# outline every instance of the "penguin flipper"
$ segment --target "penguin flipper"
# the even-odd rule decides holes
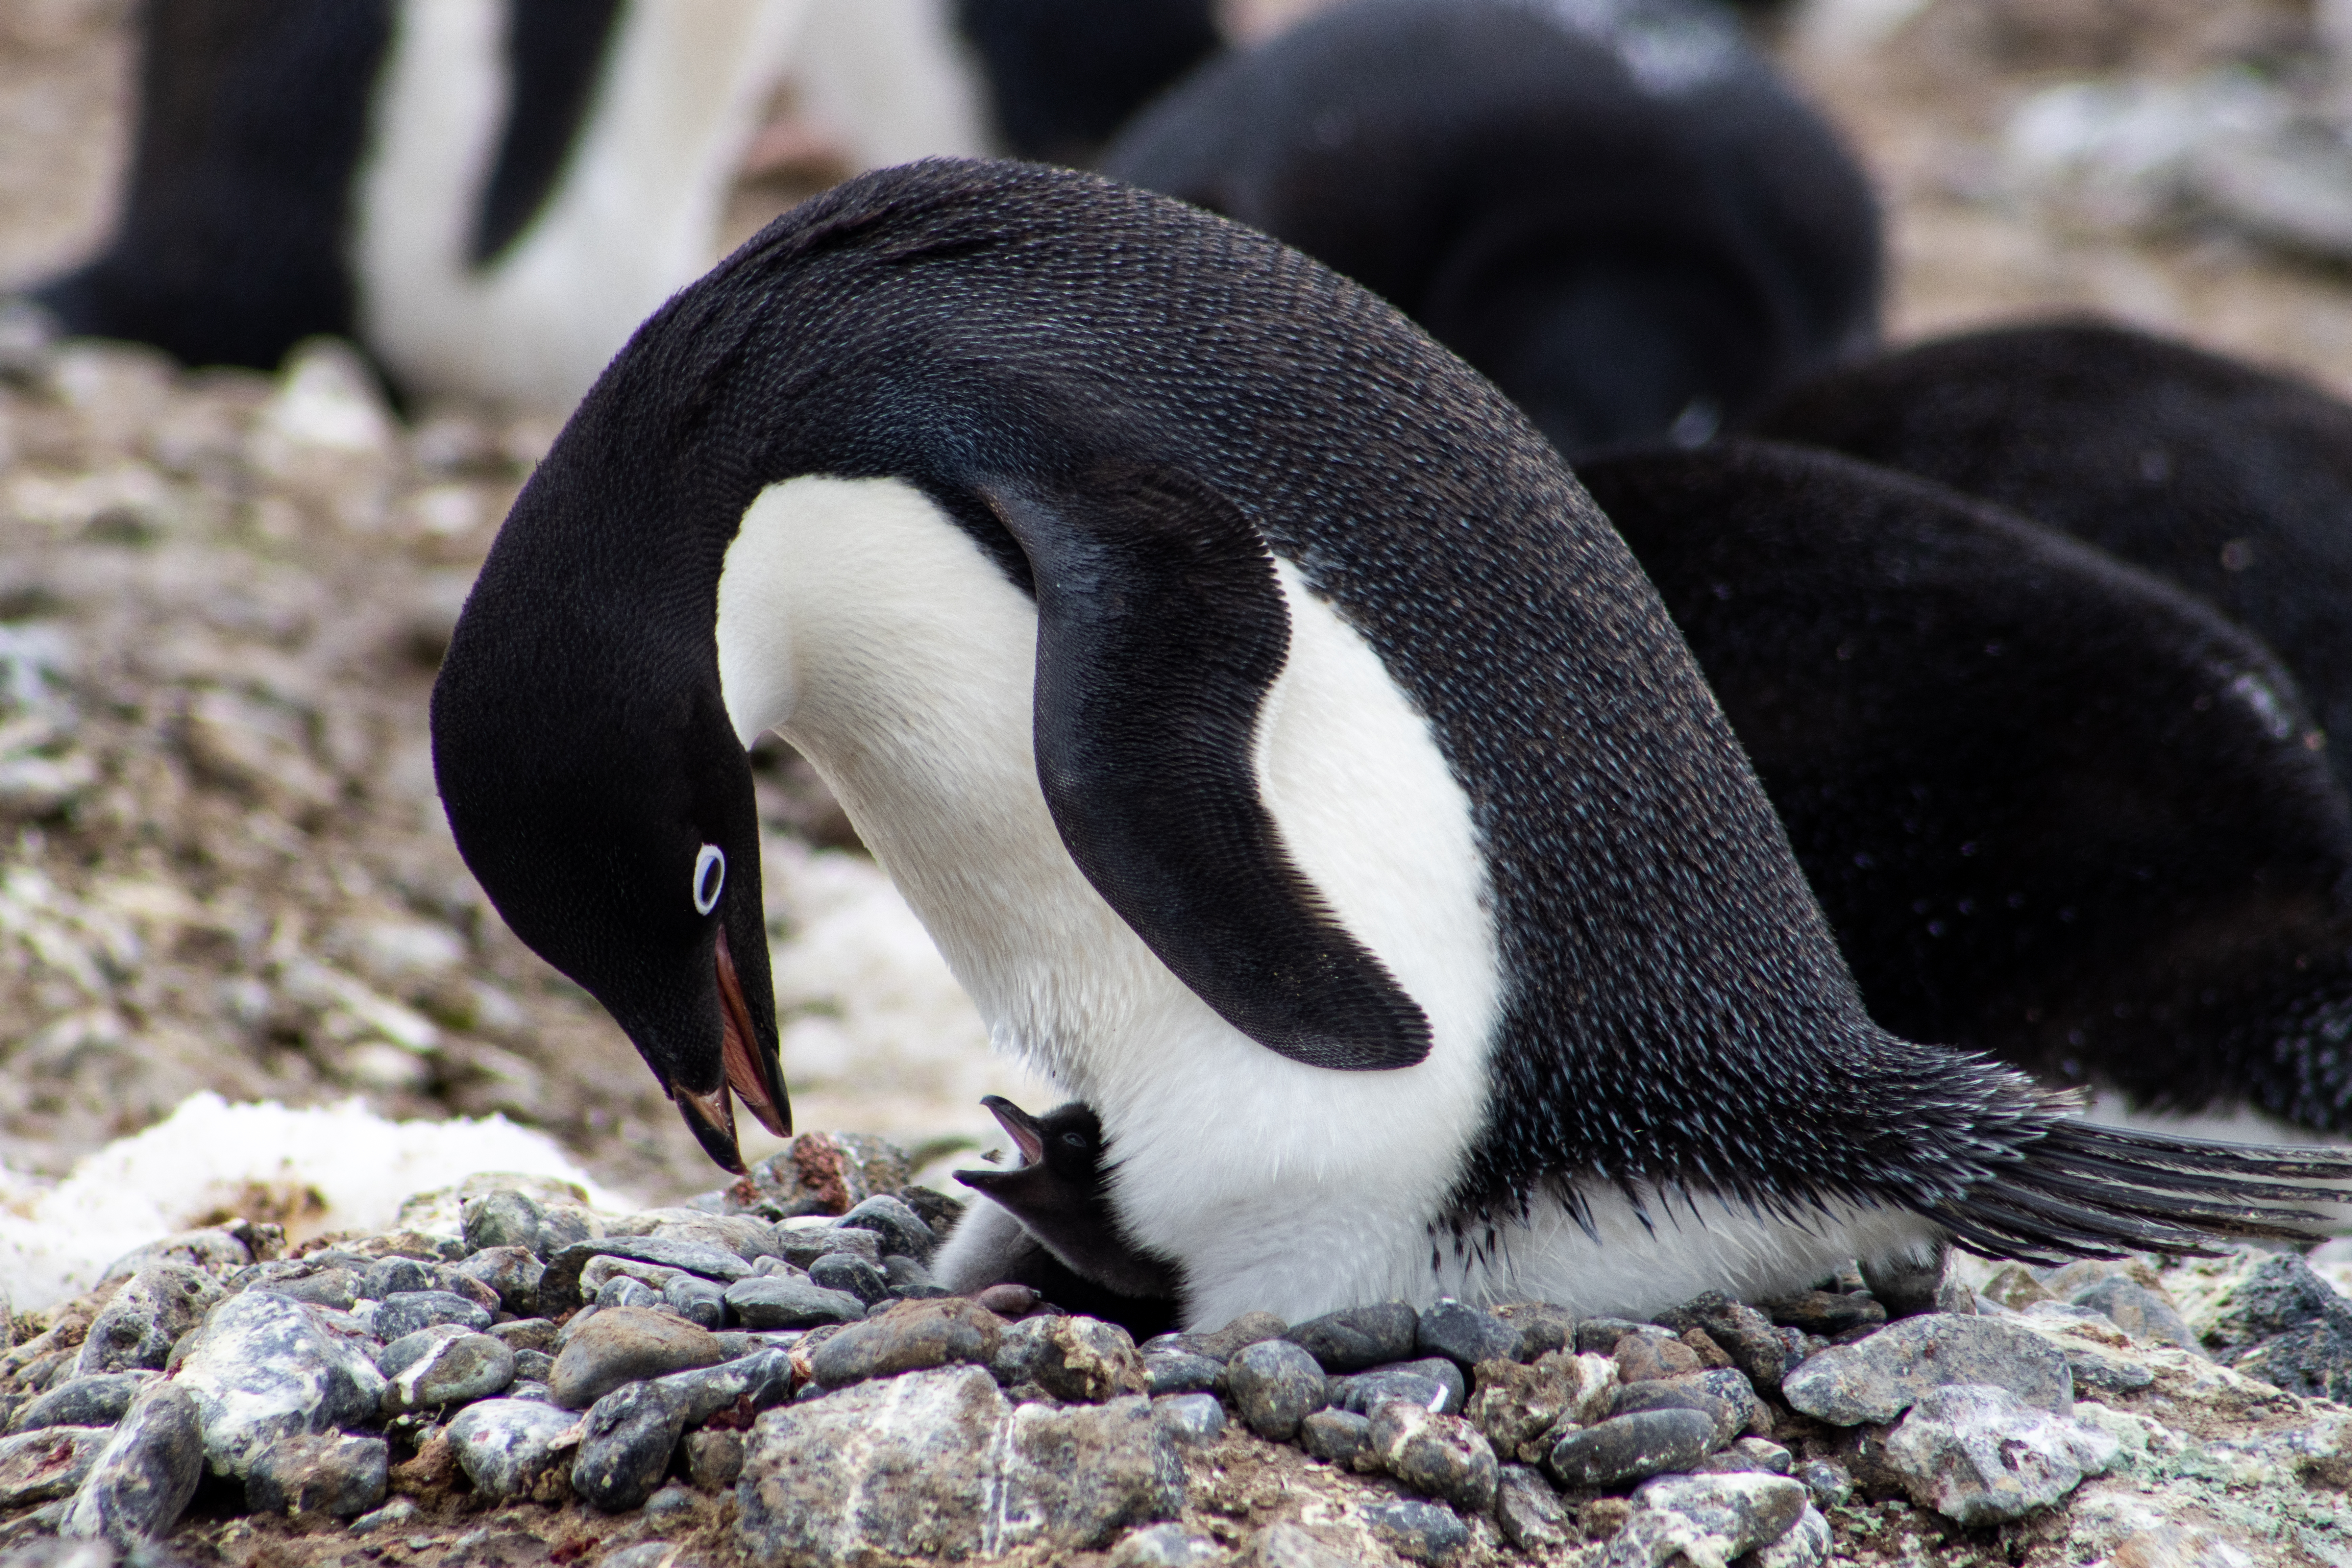
[[[1276,1053],[1316,1068],[1374,1071],[1417,1064],[1432,1048],[1428,1018],[1376,957],[1344,928],[1291,859],[1256,786],[1254,743],[1260,708],[1286,660],[1290,625],[1272,555],[1256,529],[1231,501],[1192,476],[1167,465],[1104,460],[1061,484],[995,483],[981,491],[1031,562],[1038,612],[1034,738],[1040,785],[1066,848],[1097,891],[1172,972],[1231,1025]]]

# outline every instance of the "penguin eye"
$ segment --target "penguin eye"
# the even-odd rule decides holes
[[[708,915],[714,909],[723,889],[726,871],[726,859],[723,851],[715,845],[705,844],[700,848],[696,864],[693,880],[693,896],[698,914]]]

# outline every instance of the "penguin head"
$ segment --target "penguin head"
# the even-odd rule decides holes
[[[982,1101],[1013,1142],[1023,1163],[1008,1169],[958,1171],[957,1181],[991,1198],[1019,1217],[1051,1246],[1068,1237],[1106,1227],[1103,1157],[1107,1142],[1097,1115],[1083,1102],[1072,1101],[1037,1118],[1004,1098],[990,1095]]]
[[[594,996],[621,1025],[711,1158],[740,1173],[730,1089],[772,1132],[790,1133],[762,910],[759,835],[748,756],[726,713],[706,623],[661,608],[675,589],[656,568],[638,572],[653,599],[616,598],[588,579],[552,589],[524,550],[495,551],[478,580],[434,689],[432,721],[436,780],[458,847],[499,912],[526,943]],[[518,500],[508,531],[520,540],[558,523],[563,463],[551,458]]]

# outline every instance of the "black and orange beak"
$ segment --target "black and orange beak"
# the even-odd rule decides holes
[[[715,947],[716,984],[721,1016],[724,1078],[712,1090],[698,1092],[673,1084],[671,1093],[705,1151],[721,1167],[738,1174],[745,1173],[734,1121],[733,1097],[738,1097],[764,1128],[780,1138],[792,1135],[789,1099],[777,1052],[762,1045],[752,1022],[723,925],[718,932]]]

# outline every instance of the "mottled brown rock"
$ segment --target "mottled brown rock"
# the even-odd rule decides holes
[[[806,1363],[815,1382],[837,1389],[875,1378],[961,1363],[986,1365],[996,1354],[1003,1330],[1003,1321],[975,1303],[959,1297],[898,1302],[873,1318],[846,1326],[818,1347]]]
[[[610,1307],[600,1310],[572,1333],[554,1363],[549,1382],[554,1400],[566,1409],[584,1410],[609,1391],[630,1382],[713,1365],[724,1358],[719,1342],[707,1329],[648,1308]]]

